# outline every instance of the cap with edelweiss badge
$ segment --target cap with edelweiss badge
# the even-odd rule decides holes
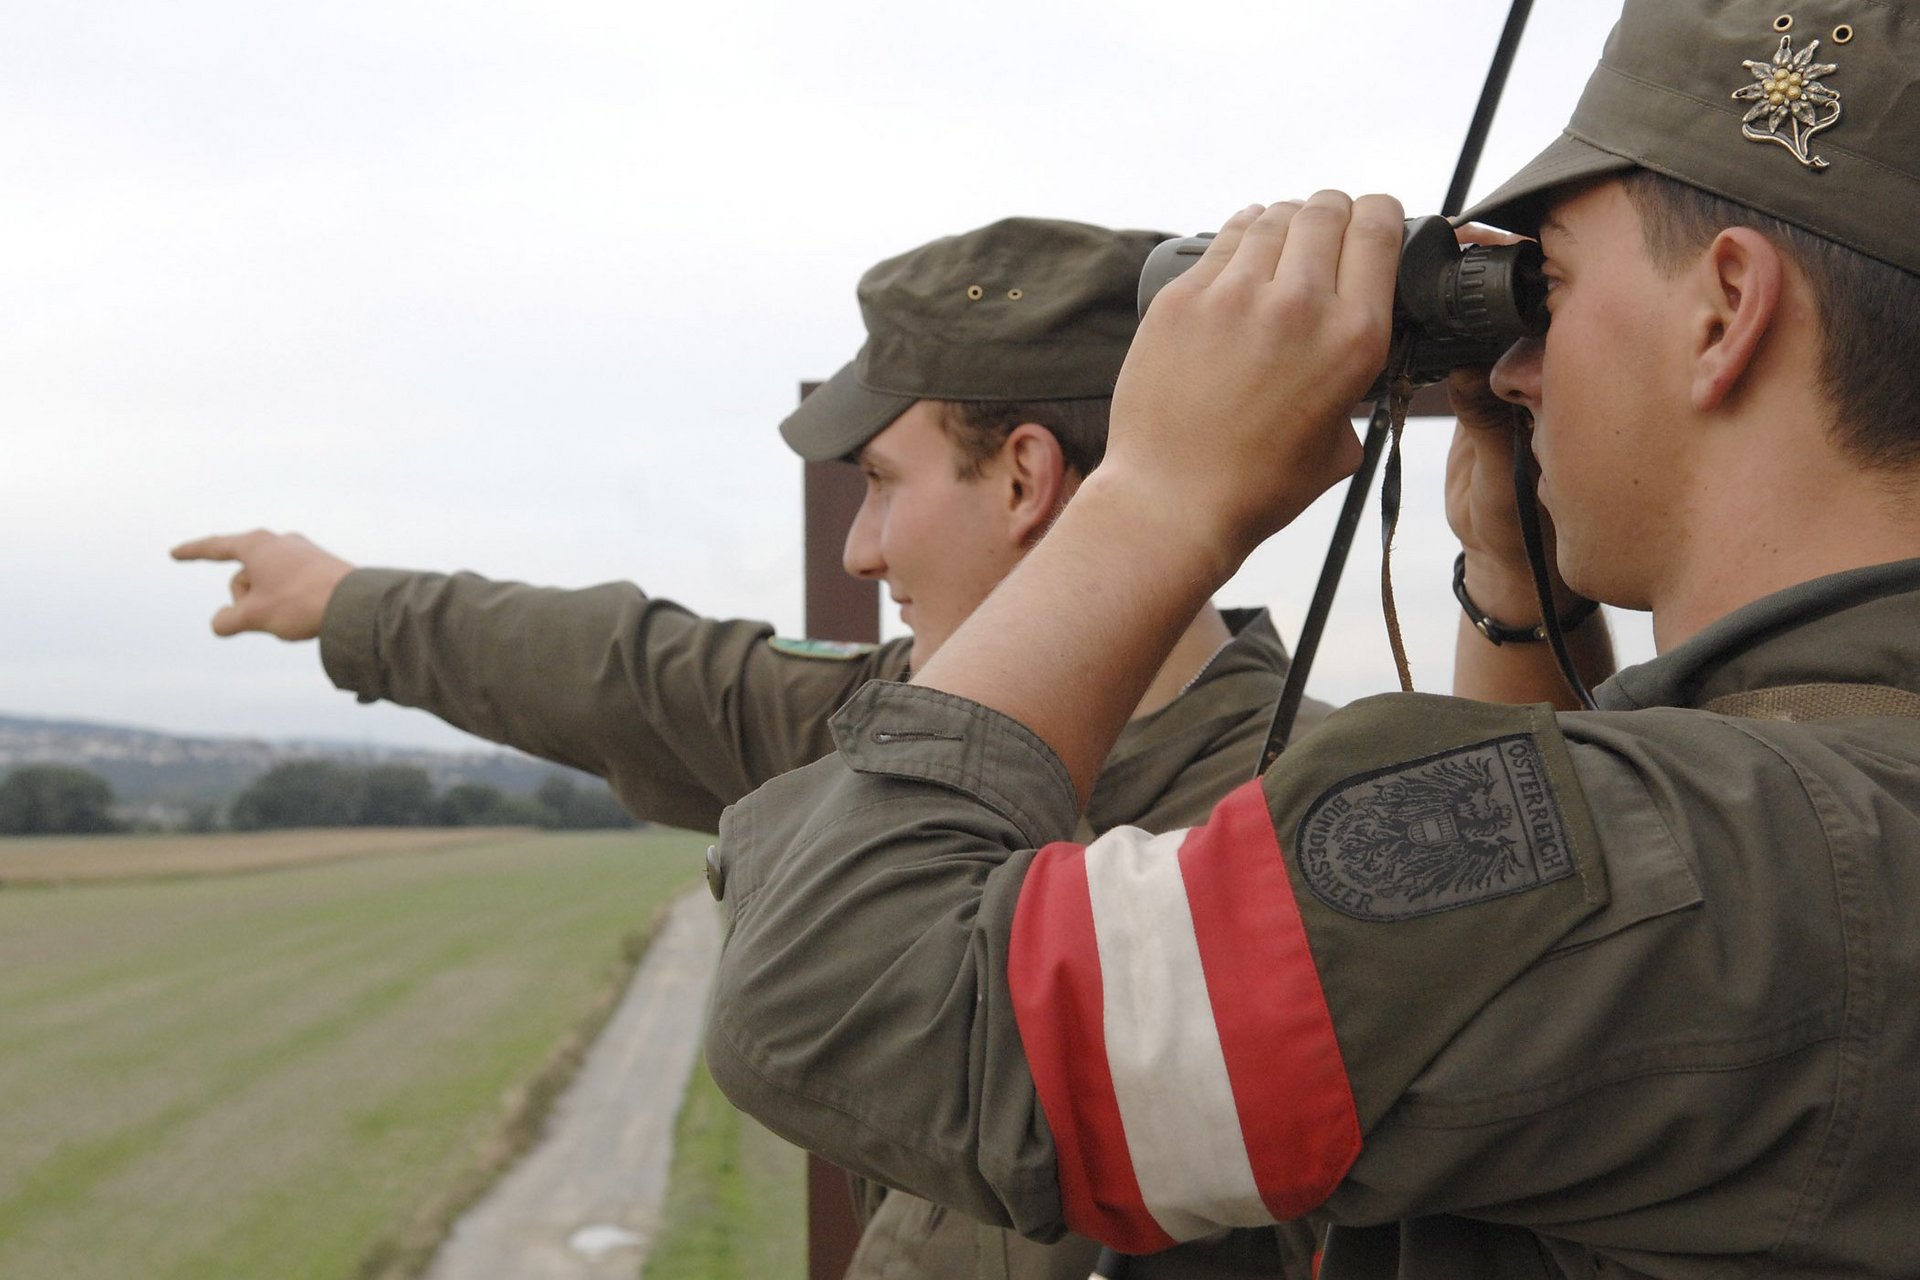
[[[857,291],[868,337],[855,359],[814,392],[780,426],[787,444],[810,462],[844,458],[858,449],[920,399],[1010,401],[1109,397],[1137,324],[1136,297],[1141,265],[1165,232],[1111,230],[1077,222],[1011,217],[970,232],[940,239],[880,263],[862,275]]]
[[[1903,0],[1628,0],[1563,135],[1503,186],[1462,217],[1532,234],[1554,190],[1640,166],[1743,204],[1912,273],[1920,273],[1920,122],[1920,3]]]

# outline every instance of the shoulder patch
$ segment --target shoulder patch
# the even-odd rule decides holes
[[[863,658],[876,651],[876,644],[803,638],[773,637],[768,642],[770,647],[777,652],[787,656],[826,661],[849,662]]]
[[[1296,854],[1305,881],[1315,896],[1337,911],[1357,919],[1383,921],[1427,915],[1513,894],[1572,876],[1576,872],[1570,844],[1540,749],[1531,736],[1515,734],[1343,780],[1308,807],[1297,831]]]

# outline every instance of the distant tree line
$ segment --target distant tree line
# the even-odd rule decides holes
[[[424,768],[392,765],[356,765],[316,759],[285,763],[268,771],[235,797],[222,822],[217,808],[202,805],[187,816],[187,829],[212,831],[223,825],[238,830],[349,826],[536,826],[548,829],[602,829],[634,826],[635,821],[604,788],[578,785],[558,773],[546,779],[532,797],[511,796],[488,784],[459,783],[437,792]],[[113,816],[114,799],[107,781],[86,769],[59,765],[29,765],[16,768],[0,780],[0,835],[107,833],[127,828]]]
[[[70,766],[43,764],[17,767],[0,780],[0,835],[69,834],[109,833],[124,828],[112,815],[113,797],[106,781],[88,770]]]
[[[325,760],[288,761],[268,771],[236,797],[229,811],[228,825],[238,830],[325,826],[472,826],[529,825],[552,829],[587,829],[634,826],[634,820],[607,791],[581,787],[557,773],[544,781],[531,798],[514,797],[486,784],[460,783],[436,794],[427,771],[414,766],[380,765],[360,766]]]

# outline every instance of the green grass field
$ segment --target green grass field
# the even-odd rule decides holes
[[[806,1174],[805,1155],[729,1105],[702,1064],[695,1067],[676,1128],[675,1149],[663,1230],[653,1246],[643,1280],[799,1280],[806,1271]]]
[[[529,1109],[563,1071],[567,1045],[604,1014],[659,906],[696,882],[704,838],[675,834],[531,835],[499,838],[481,844],[240,874],[0,889],[0,1179],[0,1275],[12,1280],[227,1280],[344,1280],[405,1261],[509,1153]]]

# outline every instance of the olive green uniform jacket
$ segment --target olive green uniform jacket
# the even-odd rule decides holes
[[[1920,560],[1826,577],[1759,601],[1601,687],[1599,712],[1565,713],[1412,694],[1369,699],[1339,712],[1193,831],[1153,839],[1121,829],[1079,848],[1065,767],[1032,733],[979,705],[915,686],[869,685],[835,720],[840,753],[779,780],[728,811],[719,846],[730,924],[709,1031],[709,1065],[729,1096],[781,1133],[859,1172],[1041,1238],[1070,1226],[1135,1249],[1228,1226],[1309,1212],[1330,1223],[1320,1277],[1920,1276],[1920,717]],[[1738,694],[1812,686],[1810,719],[1768,719]],[[1877,715],[1840,710],[1830,684],[1894,690]]]
[[[907,679],[909,640],[810,655],[775,639],[765,623],[706,619],[622,583],[569,592],[456,576],[359,569],[339,584],[325,616],[320,655],[332,681],[367,701],[382,699],[425,709],[466,731],[608,779],[624,806],[642,819],[713,831],[722,809],[768,781],[833,751],[828,717],[868,681]],[[1288,661],[1264,612],[1229,611],[1233,639],[1173,703],[1129,725],[1103,771],[1081,829],[1089,836],[1124,823],[1169,829],[1201,820],[1216,799],[1253,774]],[[1087,1275],[1098,1247],[1082,1237],[1044,1246],[915,1199],[875,1191],[860,1197],[870,1215],[850,1276],[1052,1279]],[[1209,1280],[1305,1273],[1310,1238],[1296,1229],[1254,1231],[1184,1248],[1135,1271],[1135,1280],[1166,1276]],[[1301,714],[1303,728],[1324,718],[1328,708],[1309,701]]]

